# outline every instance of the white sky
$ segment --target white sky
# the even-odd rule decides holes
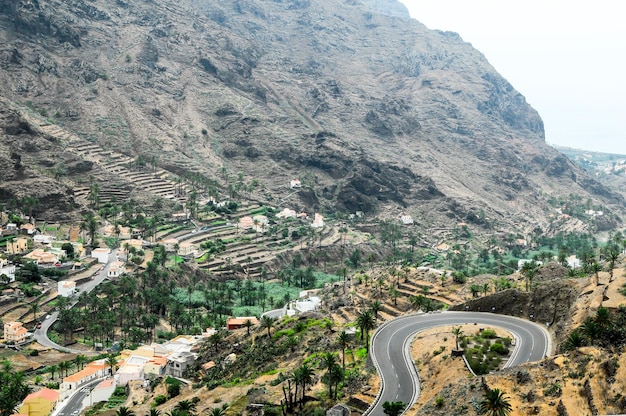
[[[486,56],[488,60],[526,99],[540,114],[544,122],[547,142],[581,149],[626,154],[626,12],[626,0],[616,0],[399,0],[404,3],[413,17],[431,29],[454,31]]]

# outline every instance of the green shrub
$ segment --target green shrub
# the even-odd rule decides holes
[[[505,346],[498,342],[496,342],[490,346],[490,350],[497,353],[501,355],[504,355],[509,353],[509,349]]]
[[[491,329],[483,329],[485,330],[481,331],[481,336],[484,338],[492,339],[497,337],[495,330]]]
[[[178,396],[180,393],[180,384],[169,384],[167,388],[167,392],[169,397],[172,398]]]
[[[559,383],[554,383],[551,385],[543,391],[545,397],[560,397],[562,393],[562,389]]]
[[[166,402],[169,399],[165,396],[163,395],[159,395],[154,398],[154,405],[157,406],[158,406]]]

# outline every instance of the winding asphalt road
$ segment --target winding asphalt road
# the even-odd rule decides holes
[[[418,375],[410,355],[410,346],[412,338],[419,332],[435,327],[443,327],[441,332],[450,332],[455,325],[472,324],[504,328],[515,336],[515,346],[511,356],[504,367],[508,367],[539,360],[547,356],[551,351],[551,338],[546,329],[535,323],[511,316],[474,312],[444,312],[440,313],[403,316],[387,322],[380,327],[372,337],[370,355],[381,378],[381,389],[376,400],[364,415],[383,415],[382,403],[386,401],[401,401],[408,404],[407,409],[418,399],[420,392],[420,384]]]
[[[67,348],[55,343],[49,339],[47,333],[50,328],[58,318],[59,314],[58,310],[50,313],[48,318],[43,320],[41,328],[34,330],[34,338],[39,344],[46,347],[55,349],[62,352],[83,354],[86,352],[82,350],[74,350],[70,348]],[[85,292],[90,292],[107,278],[108,270],[112,262],[117,260],[117,250],[113,250],[109,255],[107,263],[101,267],[101,269],[94,274],[93,279],[78,287],[80,289],[80,293]],[[72,299],[69,307],[73,307],[78,301],[77,296]]]

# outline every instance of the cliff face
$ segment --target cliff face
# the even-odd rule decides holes
[[[607,191],[545,142],[542,120],[517,91],[491,67],[482,54],[451,32],[432,31],[408,17],[405,7],[394,1],[296,0],[239,0],[227,3],[210,0],[118,0],[114,1],[6,0],[0,1],[0,82],[7,87],[1,92],[7,101],[27,106],[40,125],[60,125],[69,141],[80,139],[117,153],[150,161],[174,175],[195,175],[214,180],[221,189],[227,189],[225,172],[261,182],[264,196],[276,201],[289,195],[288,180],[300,177],[306,188],[290,200],[301,208],[367,212],[395,215],[405,211],[426,224],[464,221],[479,212],[493,221],[543,226],[551,213],[545,202],[547,195],[579,195],[614,211],[621,209],[623,199]],[[90,172],[64,175],[66,182],[78,181]]]

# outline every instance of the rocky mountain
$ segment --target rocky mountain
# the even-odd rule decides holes
[[[288,197],[290,205],[310,210],[363,212],[389,217],[408,212],[423,226],[450,225],[464,220],[481,226],[508,225],[527,230],[547,228],[557,213],[547,202],[551,196],[575,196],[609,212],[607,226],[614,225],[622,213],[625,199],[611,192],[545,142],[542,119],[480,53],[454,33],[430,30],[407,15],[405,7],[395,0],[236,0],[228,3],[211,0],[84,0],[1,0],[0,5],[0,67],[3,158],[8,169],[0,186],[0,198],[9,199],[30,193],[25,181],[50,184],[38,192],[56,194],[54,209],[42,203],[42,215],[57,216],[86,193],[89,178],[118,199],[145,196],[184,200],[175,184],[192,179],[205,190],[225,196],[237,175],[246,182],[256,178],[260,184],[249,196],[276,204]],[[302,181],[302,190],[294,196],[288,182],[296,177]]]

